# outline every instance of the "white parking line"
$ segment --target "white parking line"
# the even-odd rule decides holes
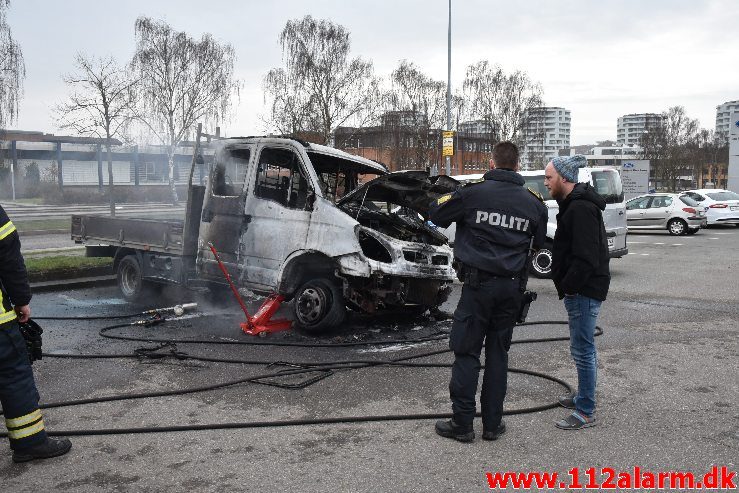
[[[646,253],[642,253],[639,255],[644,256],[648,256],[651,254]]]
[[[717,240],[720,238],[715,237],[711,237],[708,239],[713,240]]]
[[[661,242],[656,242],[653,244],[658,245],[665,245],[665,243]]]
[[[683,246],[683,244],[673,244],[670,246]]]

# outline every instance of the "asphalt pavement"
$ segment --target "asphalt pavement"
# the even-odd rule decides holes
[[[577,432],[557,430],[552,423],[566,415],[563,408],[505,417],[509,432],[496,442],[480,441],[481,423],[476,421],[477,441],[467,445],[436,436],[432,419],[401,421],[83,437],[73,437],[74,447],[68,456],[24,465],[12,464],[9,452],[0,453],[0,478],[6,491],[340,491],[355,492],[398,491],[490,491],[485,474],[508,471],[555,471],[563,475],[574,468],[609,467],[617,471],[689,471],[701,475],[715,465],[739,469],[739,303],[737,293],[739,227],[702,230],[694,236],[675,237],[663,232],[629,234],[630,255],[611,261],[612,287],[598,322],[605,332],[599,339],[598,426]],[[374,367],[339,371],[305,388],[296,390],[246,383],[208,392],[49,409],[44,414],[48,430],[86,430],[416,413],[448,413],[448,368]],[[34,364],[43,403],[157,390],[175,390],[267,373],[266,363],[392,359],[447,348],[446,340],[421,343],[365,346],[297,347],[177,344],[177,351],[220,358],[248,359],[261,364],[251,365],[168,359],[69,359],[49,356]],[[151,327],[123,327],[113,333],[156,338],[213,338],[220,341],[255,341],[240,332],[235,304],[208,306],[201,295],[170,289],[150,305],[126,305],[113,287],[40,293],[31,302],[35,316],[83,316],[134,313],[146,308],[194,300],[200,302],[201,314]],[[317,338],[296,331],[270,335],[265,341],[338,343],[411,339],[443,335],[449,330],[450,321],[392,315],[381,317],[353,317],[343,330]],[[156,347],[155,343],[101,339],[99,328],[119,321],[48,321],[44,321],[44,351],[57,354],[132,354],[137,347]],[[574,384],[577,380],[566,341],[513,345],[510,354],[510,367],[543,372]],[[506,410],[554,403],[563,390],[558,384],[528,375],[510,373]],[[534,279],[529,284],[540,294],[529,315],[529,321],[563,320],[567,317],[550,281]],[[567,335],[566,325],[546,324],[516,328],[514,340]],[[452,356],[446,353],[413,361],[449,363]],[[452,311],[459,297],[459,284],[444,309]]]

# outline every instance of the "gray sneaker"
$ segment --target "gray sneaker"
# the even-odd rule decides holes
[[[594,426],[596,425],[595,418],[594,416],[587,417],[576,411],[554,424],[558,429],[571,430],[577,430]]]

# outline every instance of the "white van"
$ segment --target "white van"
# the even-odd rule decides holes
[[[627,228],[624,195],[620,175],[617,169],[609,167],[586,167],[579,169],[578,181],[592,184],[595,189],[606,201],[606,209],[603,213],[603,217],[608,239],[609,254],[611,258],[619,258],[629,253],[626,242]],[[538,252],[531,262],[531,271],[536,277],[545,278],[551,277],[552,250],[552,243],[556,229],[556,216],[559,210],[558,204],[550,195],[548,190],[544,185],[544,169],[534,171],[521,171],[520,173],[526,181],[525,186],[542,195],[549,210],[549,217],[547,227],[547,243]],[[470,174],[451,177],[465,184],[482,180],[483,174]],[[452,224],[450,227],[442,230],[453,244],[456,231],[456,224]]]

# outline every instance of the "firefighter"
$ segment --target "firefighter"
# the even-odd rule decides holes
[[[545,240],[548,211],[541,198],[523,186],[525,181],[517,171],[519,167],[519,150],[512,142],[500,142],[493,148],[491,170],[486,173],[482,182],[468,185],[451,194],[440,197],[432,206],[429,219],[436,225],[447,227],[453,222],[457,223],[454,251],[460,280],[464,283],[461,296],[454,314],[449,346],[455,355],[449,387],[452,404],[453,420],[436,422],[436,434],[463,442],[474,441],[473,420],[476,413],[476,397],[482,348],[485,343],[485,367],[480,398],[483,424],[483,440],[495,440],[506,431],[502,416],[507,385],[508,355],[514,326],[523,301],[527,277],[528,251],[531,245],[537,250]]]
[[[67,439],[54,439],[47,436],[38,403],[39,398],[25,341],[19,329],[19,322],[24,323],[29,320],[31,312],[29,305],[31,294],[26,269],[20,249],[20,241],[15,227],[8,217],[4,209],[0,205],[0,397],[14,462],[24,462],[36,459],[43,459],[63,455],[71,449],[71,442]]]

